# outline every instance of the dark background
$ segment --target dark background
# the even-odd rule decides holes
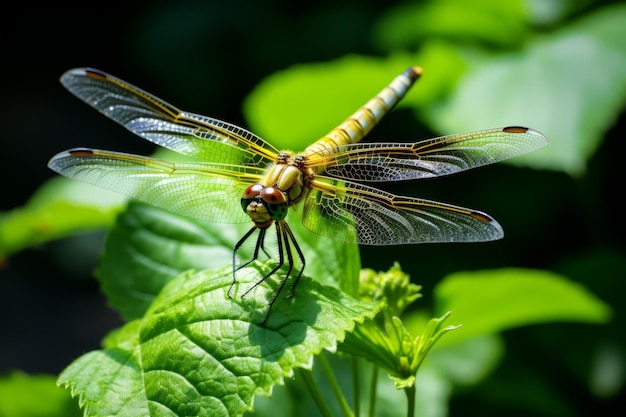
[[[265,76],[294,64],[329,60],[350,53],[385,55],[372,45],[369,33],[379,14],[399,1],[319,1],[309,5],[284,1],[237,0],[226,2],[185,2],[83,3],[82,7],[25,8],[18,4],[3,20],[2,108],[1,121],[4,128],[0,144],[2,191],[0,210],[7,211],[23,204],[44,181],[56,175],[45,167],[51,154],[80,145],[149,155],[153,146],[135,138],[66,92],[57,80],[64,71],[77,66],[91,66],[114,74],[183,108],[245,126],[241,110],[242,98]],[[584,285],[616,309],[613,322],[605,327],[566,323],[534,326],[505,333],[507,359],[485,383],[457,395],[451,405],[452,416],[470,410],[475,414],[494,415],[518,402],[523,412],[527,377],[539,375],[551,391],[527,395],[534,401],[544,395],[546,414],[600,415],[620,401],[618,396],[604,399],[594,397],[585,386],[602,342],[619,350],[623,361],[624,336],[622,303],[625,260],[624,256],[623,173],[625,120],[622,113],[591,160],[585,176],[576,179],[561,173],[499,166],[462,176],[424,184],[424,193],[430,197],[440,194],[442,200],[483,209],[496,217],[513,239],[487,244],[361,249],[364,266],[385,270],[397,259],[424,289],[426,304],[433,286],[448,272],[508,266],[532,267],[556,271]],[[104,333],[120,324],[116,313],[108,309],[91,275],[104,234],[91,233],[70,241],[59,241],[18,253],[6,260],[0,270],[0,373],[18,369],[31,373],[58,373],[83,352],[98,348]],[[407,112],[399,111],[373,132],[373,138],[421,138],[433,134]],[[564,410],[550,402],[550,395],[566,396],[572,408]]]

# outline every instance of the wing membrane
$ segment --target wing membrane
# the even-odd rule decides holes
[[[82,68],[68,71],[61,78],[61,83],[72,93],[105,115],[139,136],[154,143],[180,153],[213,162],[263,167],[274,161],[278,150],[249,131],[222,121],[197,114],[181,111],[170,104],[138,88],[115,77],[95,69]]]
[[[316,165],[328,165],[325,169],[325,174],[348,180],[367,181],[389,181],[408,180],[446,175],[493,163],[530,152],[548,144],[546,138],[540,133],[532,129],[520,127],[507,127],[439,137],[413,143],[362,143],[345,145],[336,147],[330,152],[324,152],[325,157],[320,160],[313,157]]]
[[[474,210],[422,199],[398,196],[367,186],[351,182],[343,182],[329,177],[316,177],[312,185],[312,189],[306,199],[303,214],[303,223],[306,228],[318,234],[343,241],[368,245],[391,245],[440,242],[467,242],[495,240],[504,236],[501,226],[487,214]]]
[[[242,210],[239,202],[243,191],[250,183],[258,182],[263,172],[261,168],[208,163],[191,163],[177,164],[162,160],[135,155],[91,149],[73,149],[55,155],[50,161],[48,167],[65,176],[81,180],[126,195],[179,214],[207,221],[226,223],[239,223],[248,222],[249,218]]]
[[[492,217],[479,211],[422,199],[394,195],[353,181],[396,181],[442,176],[493,163],[535,150],[547,144],[546,138],[536,130],[520,127],[507,127],[433,138],[413,143],[360,143],[334,146],[332,138],[320,140],[304,151],[305,164],[316,172],[325,171],[328,176],[317,175],[309,181],[310,189],[304,201],[303,225],[311,231],[338,240],[369,245],[392,245],[437,242],[462,242],[495,240],[503,236],[502,228]],[[68,90],[99,111],[141,137],[182,154],[200,158],[208,162],[179,164],[142,156],[91,149],[75,149],[60,153],[51,159],[49,167],[63,175],[89,182],[180,214],[214,222],[239,223],[251,220],[240,207],[240,198],[247,185],[261,182],[267,165],[277,160],[277,149],[249,131],[216,119],[182,111],[150,94],[108,74],[92,69],[75,69],[64,74],[60,80]],[[358,117],[350,122],[360,123]]]

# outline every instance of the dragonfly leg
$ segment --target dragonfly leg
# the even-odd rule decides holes
[[[284,251],[287,255],[288,263],[289,267],[285,276],[274,296],[270,302],[268,308],[266,315],[262,324],[263,326],[267,323],[271,309],[283,290],[288,280],[294,265],[294,262],[290,244],[290,236],[293,240],[293,236],[286,222],[277,222],[276,225],[278,246],[280,261],[279,268],[284,263],[283,248],[282,242],[284,241]],[[276,269],[265,277],[259,283],[266,279],[276,271]],[[291,296],[286,298],[290,298],[293,294]]]
[[[282,235],[282,241],[284,241],[284,248],[287,255],[288,263],[289,267],[287,272],[274,297],[269,304],[269,307],[264,320],[262,324],[265,325],[268,319],[272,307],[282,292],[289,278],[294,267],[294,260],[291,245],[293,243],[301,262],[301,268],[291,287],[291,294],[284,298],[288,299],[294,297],[295,293],[295,288],[302,274],[304,268],[305,262],[304,256],[294,236],[287,223],[276,223],[277,231],[278,234]],[[278,247],[281,254],[281,265],[282,263],[282,247]],[[279,243],[281,240],[279,236]]]
[[[257,259],[259,248],[263,246],[263,242],[266,229],[260,229],[259,236],[256,244],[254,253],[252,259],[243,264],[238,267],[236,265],[237,255],[237,251],[241,246],[254,232],[258,228],[255,226],[250,229],[237,243],[234,247],[233,252],[232,266],[233,268],[233,280],[229,288],[227,293],[229,298],[232,298],[231,293],[232,289],[236,282],[236,271],[246,266],[252,262]]]
[[[277,224],[277,228],[282,235],[285,243],[285,252],[287,255],[288,263],[289,267],[286,274],[277,291],[274,297],[270,303],[270,309],[279,296],[283,290],[285,285],[288,280],[292,270],[293,270],[294,262],[290,244],[289,234],[288,232],[289,228],[287,224],[284,224],[284,227],[280,227],[278,222]],[[291,298],[293,295],[285,298]]]
[[[266,256],[267,258],[271,258],[271,256],[266,250],[263,243],[262,245],[261,243],[261,249]]]
[[[277,243],[279,254],[279,261],[277,265],[267,274],[262,278],[256,282],[247,290],[243,293],[241,297],[243,298],[250,292],[255,288],[277,272],[281,268],[284,263],[283,249],[282,236],[280,231],[280,227],[276,223],[277,237]],[[259,241],[257,241],[257,246],[259,245]],[[258,252],[256,249],[254,253]],[[262,232],[264,231],[262,228]]]
[[[265,251],[263,248],[264,242],[266,229],[260,229],[259,234],[255,248],[252,258],[243,264],[237,267],[236,270],[237,271],[245,267],[254,261],[258,258],[259,250],[261,249],[264,253]],[[238,249],[238,246],[236,246],[236,249]]]
[[[299,246],[295,237],[287,224],[285,224],[285,240],[287,241],[291,240],[292,243],[298,254],[301,263],[300,270],[297,276],[291,286],[290,295],[284,298],[291,298],[295,296],[295,289],[297,285],[305,267],[305,259],[303,254]],[[290,264],[293,264],[293,259],[290,255]],[[286,248],[291,252],[288,243]]]
[[[297,253],[301,263],[301,267],[299,272],[291,286],[291,293],[286,298],[292,298],[295,294],[295,288],[302,274],[304,268],[305,262],[304,256],[291,230],[286,222],[275,222],[279,262],[271,271],[256,282],[241,295],[242,299],[255,288],[277,272],[285,264],[285,253],[287,258],[287,262],[289,267],[279,287],[270,302],[264,319],[262,323],[263,327],[267,322],[272,308],[278,298],[282,292],[294,268],[294,258],[292,250],[292,243]],[[236,282],[236,271],[246,266],[257,259],[260,250],[266,252],[263,245],[266,229],[260,229],[259,234],[252,259],[240,266],[236,268],[236,253],[241,246],[252,234],[257,227],[254,227],[246,233],[234,247],[233,256],[233,281],[228,291],[228,296],[231,297],[231,291]]]

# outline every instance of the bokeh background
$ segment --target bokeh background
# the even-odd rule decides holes
[[[274,132],[260,120],[265,112],[275,114],[274,126],[284,117],[282,131],[288,137],[293,120],[289,110],[317,88],[292,90],[293,102],[255,112],[250,93],[270,75],[327,63],[342,63],[356,55],[368,62],[385,62],[375,82],[353,62],[355,85],[371,85],[356,102],[364,102],[411,62],[425,67],[423,91],[418,84],[412,92],[414,107],[400,107],[372,132],[370,140],[414,140],[454,132],[453,126],[465,127],[464,112],[483,128],[525,123],[547,134],[555,148],[520,166],[502,164],[453,177],[413,185],[388,186],[392,192],[422,196],[485,210],[505,226],[506,239],[494,243],[471,245],[430,245],[415,247],[361,248],[363,266],[385,271],[396,259],[424,289],[424,305],[428,305],[429,293],[441,278],[455,271],[515,266],[553,270],[584,286],[614,308],[612,321],[604,326],[554,322],[505,332],[506,358],[485,381],[454,394],[449,414],[568,415],[607,415],[605,411],[624,404],[624,319],[623,294],[626,263],[623,199],[626,84],[625,42],[608,29],[594,38],[607,41],[589,45],[584,40],[560,57],[541,50],[541,39],[564,30],[576,35],[581,21],[603,13],[608,20],[620,1],[534,0],[513,2],[515,11],[505,14],[489,0],[433,2],[401,1],[320,1],[308,3],[243,0],[223,2],[186,0],[29,7],[19,4],[4,15],[1,71],[3,83],[0,144],[1,212],[8,212],[25,204],[38,187],[55,175],[45,165],[52,154],[78,145],[149,155],[155,147],[136,138],[71,96],[57,81],[61,73],[75,66],[90,66],[107,71],[187,110],[246,126],[273,143]],[[105,234],[101,230],[24,249],[3,259],[0,270],[0,373],[13,371],[56,374],[80,354],[98,348],[103,334],[121,324],[117,314],[108,308],[92,275]],[[518,77],[505,78],[492,67],[493,87],[476,72],[483,62],[517,54],[539,38],[533,66],[524,61]],[[327,119],[335,106],[331,97],[317,112],[308,111],[305,119]],[[579,133],[585,129],[567,151],[565,132]],[[310,135],[310,142],[333,127],[332,123]],[[462,77],[470,75],[479,81],[469,87]],[[338,123],[354,109],[333,116]],[[532,83],[545,78],[546,90]],[[567,161],[559,160],[559,152],[569,154]],[[519,111],[516,102],[532,111]],[[588,122],[586,115],[602,113]]]

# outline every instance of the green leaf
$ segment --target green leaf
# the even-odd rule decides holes
[[[187,272],[170,282],[155,300],[143,318],[130,323],[106,339],[106,350],[90,352],[75,361],[60,375],[58,383],[70,388],[89,416],[185,415],[202,416],[226,415],[235,416],[251,410],[254,395],[269,395],[274,385],[293,375],[294,368],[310,368],[313,357],[324,349],[333,351],[355,324],[375,315],[383,304],[359,302],[331,287],[321,285],[303,276],[292,299],[279,298],[273,307],[266,327],[259,326],[266,314],[268,305],[284,274],[275,274],[242,299],[241,295],[271,269],[272,264],[255,263],[239,272],[232,299],[226,295],[233,279],[230,266],[215,271]]]
[[[66,391],[56,386],[55,381],[56,377],[51,375],[29,375],[19,371],[15,371],[0,377],[0,416],[5,417],[56,417],[60,416],[69,417],[82,415],[74,400],[73,401]]]
[[[252,226],[252,222],[236,225],[205,222],[177,215],[161,209],[138,202],[131,202],[110,231],[97,273],[98,278],[111,306],[118,310],[127,321],[141,317],[164,285],[188,269],[209,269],[232,265],[233,246]],[[292,210],[289,217],[291,227],[305,256],[306,262],[305,273],[328,285],[333,285],[350,293],[350,288],[358,287],[358,272],[360,265],[358,247],[318,236],[303,228],[299,212]],[[238,254],[242,262],[251,259],[256,239],[252,237],[249,245],[243,246]],[[269,232],[266,247],[274,262],[278,262],[278,256],[272,253],[274,233]]]
[[[446,277],[435,289],[436,312],[452,311],[456,321],[463,324],[462,328],[442,339],[441,344],[456,343],[476,336],[496,333],[504,330],[526,325],[558,321],[569,321],[589,323],[606,323],[610,317],[610,308],[580,285],[552,272],[547,271],[511,268],[496,270],[454,273]]]
[[[165,284],[183,272],[192,269],[198,270],[221,267],[231,264],[233,243],[249,229],[250,225],[216,225],[180,216],[152,206],[132,201],[119,217],[109,233],[97,272],[97,276],[110,305],[119,311],[126,320],[130,320],[141,317]]]
[[[65,178],[55,177],[41,186],[24,206],[0,214],[0,260],[18,251],[52,240],[91,230],[105,228],[112,224],[115,217],[124,205],[125,199],[121,196],[81,182],[69,180]]]
[[[494,55],[488,60],[483,56],[470,62],[471,69],[458,83],[451,98],[444,104],[425,108],[432,126],[441,133],[469,131],[495,126],[516,125],[530,126],[544,133],[551,143],[548,147],[527,157],[517,158],[511,163],[561,170],[573,175],[584,173],[586,162],[598,148],[605,133],[613,124],[626,102],[626,29],[626,5],[615,5],[596,12],[567,27],[536,39],[516,53]]]

